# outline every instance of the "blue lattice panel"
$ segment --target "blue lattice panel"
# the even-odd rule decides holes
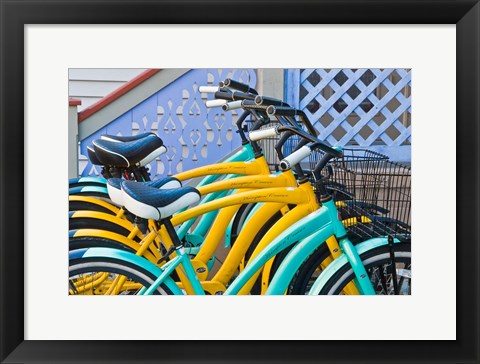
[[[149,165],[152,177],[175,174],[182,171],[216,162],[240,145],[240,139],[236,130],[235,123],[238,117],[238,112],[223,112],[221,108],[206,109],[205,104],[207,98],[198,91],[199,86],[206,85],[214,85],[228,77],[250,85],[256,88],[256,72],[252,69],[196,69],[188,72],[101,129],[94,134],[81,141],[80,146],[81,163],[80,168],[82,176],[93,175],[98,175],[100,171],[96,166],[91,165],[86,157],[86,147],[91,144],[92,140],[105,133],[119,135],[133,135],[147,131],[153,131],[161,137],[168,148],[168,152]]]
[[[355,146],[369,148],[389,154],[392,158],[402,160],[410,160],[411,128],[411,70],[401,69],[299,69],[287,71],[286,76],[286,93],[288,102],[305,111],[308,116],[320,133],[320,137],[333,145],[344,146]]]

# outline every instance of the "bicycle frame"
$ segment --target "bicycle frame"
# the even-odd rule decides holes
[[[202,281],[203,288],[214,294],[225,291],[225,286],[235,272],[251,240],[247,235],[253,225],[261,226],[265,221],[264,215],[279,210],[289,202],[298,205],[276,223],[276,228],[268,232],[271,239],[287,226],[306,215],[318,206],[314,200],[313,189],[310,194],[306,192],[306,188],[311,188],[310,184],[304,184],[305,187],[294,188],[288,187],[267,188],[257,191],[251,191],[235,194],[213,202],[197,207],[175,216],[172,220],[173,225],[181,218],[186,220],[213,209],[225,208],[222,212],[242,203],[259,201],[266,202],[274,202],[263,205],[254,217],[250,218],[244,230],[245,234],[240,234],[236,243],[219,271],[211,281],[204,281],[208,273],[206,264],[219,241],[214,237],[206,241],[195,259],[183,262],[184,271],[182,274],[178,271],[182,288],[189,294],[196,294],[195,288],[191,286],[191,277],[184,274],[191,269],[185,266],[192,267],[192,272],[204,271],[194,275]],[[170,236],[163,227],[158,232],[160,239],[166,247],[170,247],[172,243]],[[244,180],[257,177],[242,177],[238,179]],[[271,181],[280,180],[280,176],[276,178],[270,178]],[[175,267],[182,262],[176,260]],[[293,179],[293,174],[289,173]],[[156,233],[152,232],[148,236]],[[269,177],[264,176],[265,180]],[[162,283],[161,279],[158,284]]]
[[[183,267],[185,276],[190,284],[190,289],[194,294],[199,295],[205,295],[205,291],[204,291],[197,275],[190,261],[188,254],[187,255],[183,246],[176,249],[176,256],[166,263],[162,268],[162,272],[151,286],[147,288],[143,288],[139,291],[138,295],[149,295],[153,293],[158,287],[162,283],[167,279],[174,270],[181,266]]]
[[[345,231],[341,222],[332,220],[332,215],[336,209],[335,204],[330,201],[314,212],[291,226],[275,239],[270,246],[259,254],[232,283],[224,293],[225,295],[242,294],[242,291],[258,270],[282,250],[300,240],[296,247],[302,247],[290,252],[282,263],[277,273],[271,283],[266,293],[268,295],[284,295],[289,283],[295,272],[306,257],[303,253],[314,250],[334,233],[340,234]],[[359,257],[364,252],[379,246],[388,244],[387,238],[373,238],[353,247],[346,237],[339,240],[344,253],[332,262],[327,267],[317,280],[311,290],[310,294],[317,294],[321,287],[322,283],[326,281],[334,274],[336,269],[347,261],[351,264],[356,277],[355,282],[361,293],[366,294],[375,294],[364,268]],[[142,296],[150,294],[161,284],[169,282],[171,273],[179,266],[183,267],[184,276],[189,283],[190,287],[183,287],[187,293],[201,295],[206,294],[192,263],[181,246],[176,251],[178,255],[161,268],[161,272],[153,285],[139,292]],[[311,226],[315,223],[322,223],[320,229]],[[149,262],[137,260],[137,263],[142,262],[146,268]],[[109,251],[104,249],[104,254]]]
[[[326,269],[331,275],[338,265],[337,260],[341,258],[343,263],[347,259],[352,266],[356,279],[355,283],[362,294],[375,294],[374,290],[359,256],[363,251],[389,243],[387,238],[376,238],[370,239],[354,247],[346,236],[346,231],[342,223],[337,217],[337,210],[334,201],[326,201],[321,208],[289,227],[277,237],[250,262],[228,288],[225,294],[244,294],[248,288],[247,284],[263,265],[284,249],[292,245],[296,244],[283,261],[265,293],[271,295],[283,295],[295,273],[306,258],[318,247],[333,235],[338,237],[339,245],[343,254],[333,261]],[[319,287],[325,279],[323,273],[319,278],[314,292],[318,293]],[[393,243],[399,243],[396,238]]]
[[[296,185],[296,181],[292,172],[288,171],[277,175],[245,176],[217,182],[201,188],[206,194],[227,188],[264,188],[259,190],[234,194],[230,196],[198,206],[174,216],[172,220],[173,225],[179,225],[200,215],[223,208],[218,217],[215,231],[208,235],[203,245],[197,255],[189,264],[195,267],[197,271],[203,268],[204,272],[198,275],[203,281],[208,273],[207,263],[211,258],[220,240],[220,234],[240,205],[244,203],[261,202],[275,202],[264,204],[247,220],[243,233],[237,238],[237,242],[220,269],[211,281],[202,282],[207,289],[213,287],[217,291],[225,290],[226,285],[239,265],[251,241],[250,232],[258,231],[265,221],[275,213],[285,207],[287,203],[298,204],[287,215],[280,219],[264,237],[253,253],[251,261],[266,248],[269,242],[273,241],[277,236],[282,237],[285,226],[289,226],[308,215],[310,219],[303,220],[303,225],[298,223],[294,225],[296,230],[304,230],[304,235],[298,236],[290,229],[285,230],[295,239],[265,259],[260,260],[260,267],[265,265],[267,273],[271,264],[270,259],[280,251],[291,244],[315,232],[315,224],[329,225],[332,221],[336,222],[337,230],[331,229],[324,229],[323,233],[326,239],[333,235],[342,236],[346,233],[341,221],[337,220],[337,210],[333,201],[329,201],[319,211],[313,192],[312,186],[308,183],[303,184],[297,188],[275,188],[274,186]],[[256,271],[247,277],[247,282],[242,283],[242,294],[248,293],[258,275]],[[168,234],[160,229],[158,233],[163,244],[168,248],[173,244]],[[340,250],[334,238],[330,248],[334,259],[340,255]],[[341,245],[344,250],[350,251],[348,242],[341,240]],[[148,236],[152,242],[156,234],[153,230]],[[192,288],[185,287],[188,293],[196,293]],[[315,220],[311,218],[318,215],[324,219]],[[355,255],[351,253],[351,261],[355,262]],[[181,282],[188,285],[188,277]],[[309,215],[314,209],[318,212]]]

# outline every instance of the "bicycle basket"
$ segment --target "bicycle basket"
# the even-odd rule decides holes
[[[357,242],[375,237],[390,235],[405,240],[410,239],[411,227],[410,215],[411,209],[411,171],[409,167],[390,161],[387,156],[371,151],[363,149],[344,149],[344,159],[331,161],[332,177],[324,184],[335,200],[342,219],[352,241]],[[310,161],[312,168],[322,155],[318,152]]]

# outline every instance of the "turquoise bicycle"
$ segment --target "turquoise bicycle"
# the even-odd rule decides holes
[[[411,277],[406,277],[411,270],[409,261],[411,256],[409,243],[390,236],[370,239],[355,246],[348,239],[346,230],[338,217],[338,210],[323,184],[323,178],[320,173],[333,157],[327,153],[315,170],[314,175],[319,198],[322,202],[321,208],[300,221],[289,227],[256,257],[229,286],[225,294],[237,294],[248,288],[244,286],[259,272],[260,268],[276,255],[288,247],[293,246],[291,250],[281,264],[269,286],[267,294],[285,294],[296,273],[313,253],[326,248],[325,242],[332,235],[337,237],[342,253],[339,258],[325,268],[310,290],[310,294],[342,292],[344,287],[353,279],[361,294],[376,294],[376,289],[372,272],[380,267],[382,272],[390,271],[393,278],[389,284],[394,286],[394,293],[405,292],[403,285],[399,288],[399,281],[410,281]],[[115,261],[115,269],[126,274],[132,274],[139,278],[137,272],[144,272],[142,283],[147,286],[140,290],[138,294],[146,294],[167,292],[180,293],[170,277],[171,272],[178,266],[182,266],[197,294],[203,294],[197,277],[183,252],[183,248],[174,231],[170,231],[172,239],[175,243],[177,255],[162,268],[154,267],[149,262],[122,252],[105,249],[91,249],[72,253],[70,269],[71,276],[92,269],[98,268],[107,261]],[[312,149],[325,145],[319,141],[311,145],[305,146],[280,163],[289,169],[310,153]],[[273,108],[271,114],[276,116],[291,115],[297,111],[288,108]],[[148,187],[144,186],[143,194],[148,196]],[[125,265],[129,267],[129,271],[119,268]],[[272,129],[272,135],[277,133],[277,129]],[[168,228],[168,221],[160,221],[164,223]],[[397,268],[400,264],[405,268]],[[179,199],[183,196],[181,190]],[[261,135],[267,134],[263,130]],[[175,200],[177,207],[179,202]],[[389,269],[385,265],[393,267]]]

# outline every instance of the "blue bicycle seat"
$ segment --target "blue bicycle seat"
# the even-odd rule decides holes
[[[167,150],[160,138],[154,134],[150,135],[138,140],[124,142],[99,139],[93,140],[93,145],[96,157],[104,165],[127,168],[136,165],[142,167],[149,163],[160,155],[164,154]]]
[[[87,146],[87,151],[90,162],[95,165],[102,165],[102,162],[99,161],[95,153],[93,146]]]
[[[143,133],[131,136],[121,136],[105,134],[101,135],[100,139],[120,142],[126,142],[140,140],[149,136],[156,136],[156,134],[152,132],[146,132],[148,133]]]
[[[136,215],[143,218],[159,220],[171,216],[175,213],[184,208],[199,201],[200,199],[200,194],[198,190],[192,187],[184,187],[173,189],[157,189],[140,182],[128,181],[122,181],[123,203],[127,210]]]
[[[107,188],[110,198],[115,204],[119,206],[123,206],[123,195],[122,191],[121,184],[124,180],[120,178],[111,178],[107,180]],[[154,181],[142,182],[138,182],[144,184],[144,185],[159,189],[167,189],[178,188],[182,187],[182,183],[177,178],[173,177],[166,177],[168,178],[159,179]]]

